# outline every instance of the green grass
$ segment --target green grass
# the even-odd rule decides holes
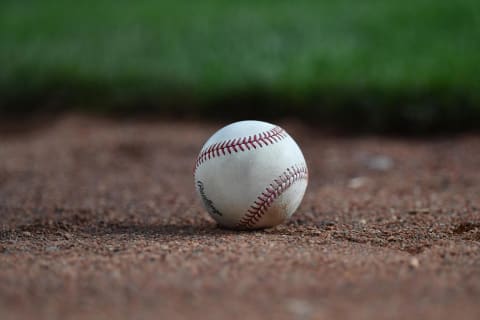
[[[450,126],[452,118],[464,125],[475,126],[480,118],[480,4],[477,0],[333,1],[239,1],[219,0],[189,1],[176,0],[148,1],[33,1],[2,0],[0,6],[0,108],[11,111],[21,108],[54,105],[60,108],[95,109],[134,111],[139,109],[166,112],[200,113],[204,108],[217,115],[228,106],[232,115],[249,116],[253,111],[264,110],[262,116],[297,114],[306,118],[377,128],[413,126],[423,129]]]

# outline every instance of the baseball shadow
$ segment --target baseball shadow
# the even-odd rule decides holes
[[[224,229],[213,223],[197,224],[137,224],[101,223],[99,224],[88,224],[80,227],[76,226],[71,229],[63,224],[59,226],[56,225],[32,224],[21,225],[11,228],[0,230],[0,241],[6,241],[11,239],[28,238],[35,235],[40,234],[44,236],[57,238],[66,233],[76,236],[98,237],[119,236],[126,239],[130,239],[140,238],[158,240],[169,238],[215,237],[219,236],[240,234],[241,233],[251,233],[256,231]]]
[[[299,221],[286,223],[283,228],[270,230],[264,229],[241,230],[224,228],[212,221],[201,219],[186,220],[182,219],[173,221],[166,220],[151,223],[134,221],[105,221],[98,217],[88,217],[84,219],[80,219],[75,216],[56,220],[34,221],[28,224],[20,225],[0,230],[0,240],[16,239],[18,237],[22,238],[26,235],[30,235],[41,234],[46,236],[59,237],[66,233],[73,235],[81,235],[91,237],[120,236],[128,238],[138,238],[159,239],[170,238],[215,237],[228,235],[251,234],[259,233],[267,235],[296,235],[300,234],[303,236],[309,235],[307,231],[300,228]]]
[[[319,237],[318,231],[326,231],[322,224],[318,224],[291,222],[281,225],[279,229],[274,228],[260,229],[236,229],[226,228],[210,221],[186,223],[178,223],[144,224],[126,224],[110,223],[104,224],[100,227],[93,227],[82,230],[89,234],[97,236],[120,235],[125,236],[140,237],[152,239],[172,238],[213,237],[229,235],[254,234],[260,234],[268,236],[274,236],[283,235],[309,237],[307,236]],[[301,228],[306,225],[310,225],[310,229],[314,228],[315,232]]]
[[[86,228],[83,232],[97,236],[120,235],[138,237],[142,237],[152,239],[159,239],[165,237],[171,237],[190,238],[193,236],[219,236],[224,235],[237,234],[240,232],[252,232],[250,231],[241,231],[222,228],[214,223],[190,224],[183,223],[179,224],[172,224],[168,223],[162,224],[137,224],[133,225],[112,223],[108,223],[100,227],[96,226],[97,227]]]

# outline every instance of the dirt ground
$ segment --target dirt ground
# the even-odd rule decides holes
[[[310,171],[309,187],[301,207],[289,222],[276,228],[251,232],[230,231],[218,228],[202,208],[194,190],[192,167],[203,142],[223,124],[186,122],[105,120],[76,116],[66,116],[39,126],[15,126],[3,122],[0,135],[0,319],[287,319],[480,319],[480,135],[468,134],[453,137],[412,139],[371,136],[337,136],[291,121],[279,122],[302,146]]]

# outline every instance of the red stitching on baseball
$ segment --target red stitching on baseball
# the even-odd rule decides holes
[[[303,164],[294,166],[287,169],[267,187],[265,189],[257,198],[247,211],[247,212],[242,218],[236,226],[238,228],[252,228],[269,209],[274,201],[276,199],[291,186],[297,181],[304,179],[308,179],[308,168]]]
[[[202,151],[197,158],[195,164],[194,171],[205,161],[216,157],[225,156],[234,152],[236,153],[259,148],[278,142],[287,136],[286,132],[280,127],[277,126],[265,132],[251,136],[214,143]]]

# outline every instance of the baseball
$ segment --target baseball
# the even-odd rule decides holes
[[[291,216],[299,206],[304,195],[308,181],[308,169],[303,155],[298,145],[286,131],[280,127],[266,122],[256,121],[239,121],[231,124],[219,130],[209,138],[202,148],[195,162],[194,175],[196,189],[207,211],[221,226],[240,229],[254,229],[271,227],[281,223]]]

